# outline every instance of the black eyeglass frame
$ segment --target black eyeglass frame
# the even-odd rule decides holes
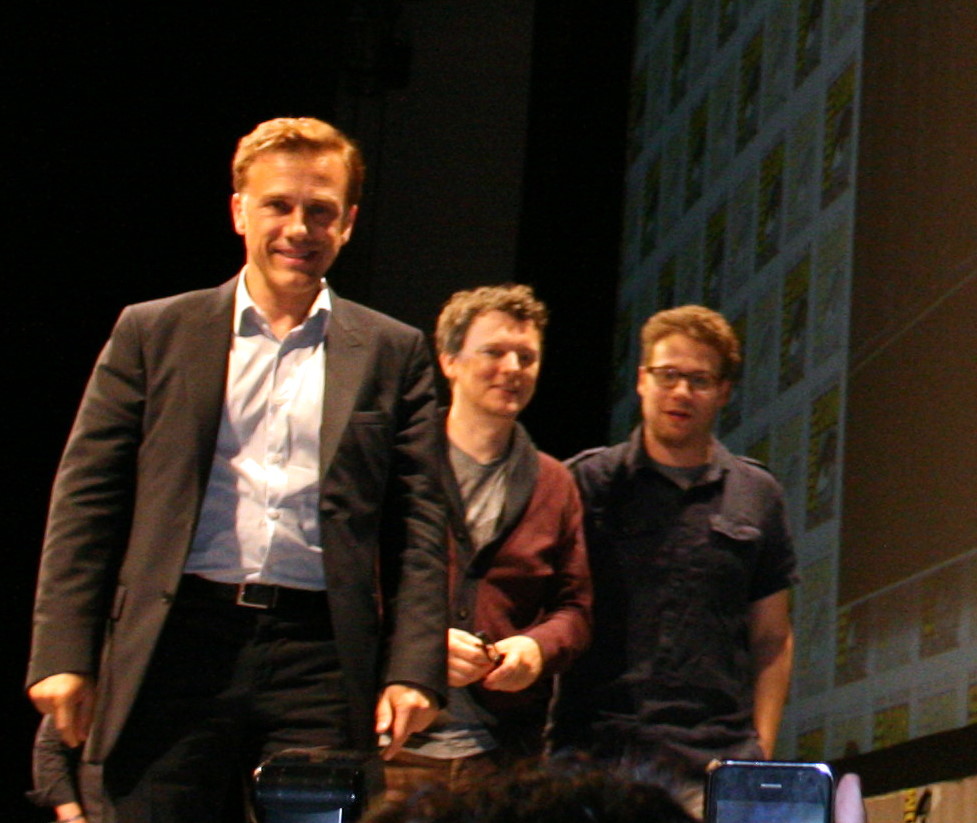
[[[723,379],[707,371],[684,372],[669,366],[654,366],[648,365],[643,367],[645,371],[651,374],[658,386],[666,390],[675,388],[681,380],[685,380],[691,391],[704,393],[716,390]]]

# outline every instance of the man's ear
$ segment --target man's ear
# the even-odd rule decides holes
[[[244,235],[246,230],[246,218],[244,212],[243,195],[235,191],[230,200],[230,205],[233,224],[236,232],[240,235]]]
[[[344,226],[340,236],[342,244],[347,243],[350,239],[358,212],[358,206],[354,205],[347,209],[343,218]]]
[[[733,388],[733,384],[731,380],[727,379],[723,379],[719,383],[717,390],[720,408],[725,406],[729,401]]]
[[[653,379],[651,374],[649,373],[644,365],[638,365],[637,372],[636,391],[639,396],[643,398],[647,390],[647,384],[650,379]]]
[[[443,374],[449,383],[453,380],[454,364],[457,355],[442,352],[438,356],[438,361]]]

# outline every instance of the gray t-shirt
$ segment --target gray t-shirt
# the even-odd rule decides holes
[[[692,487],[698,480],[702,478],[708,468],[708,463],[697,466],[687,467],[670,466],[651,460],[652,464],[657,471],[677,485],[681,489],[686,490]]]
[[[451,443],[449,449],[449,458],[465,509],[465,521],[476,552],[482,549],[497,533],[505,498],[510,451],[491,463],[482,464]]]

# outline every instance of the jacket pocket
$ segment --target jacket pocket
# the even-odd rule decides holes
[[[391,421],[390,415],[385,410],[361,410],[351,412],[350,419],[350,423],[354,425],[389,425]]]

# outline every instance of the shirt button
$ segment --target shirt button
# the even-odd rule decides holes
[[[470,614],[469,610],[466,608],[462,608],[458,610],[458,617],[463,620],[468,618]]]
[[[278,520],[281,515],[280,511],[276,509],[270,509],[267,514],[267,515],[270,520]]]

